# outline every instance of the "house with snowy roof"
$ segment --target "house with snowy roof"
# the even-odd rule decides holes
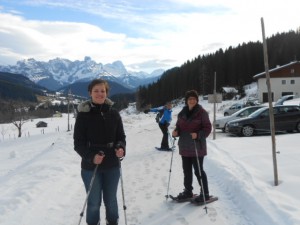
[[[272,100],[277,101],[281,97],[285,95],[294,95],[299,96],[300,92],[300,61],[295,61],[288,64],[282,66],[278,66],[275,68],[269,70],[271,90],[272,94]],[[262,72],[253,76],[254,79],[257,80],[257,93],[259,102],[268,102],[268,90],[266,80],[266,72]]]
[[[222,95],[222,99],[224,100],[228,100],[232,99],[238,94],[238,90],[236,88],[232,87],[222,87],[222,92],[221,90]]]
[[[47,127],[47,123],[43,121],[39,121],[36,125],[37,128],[43,127]]]

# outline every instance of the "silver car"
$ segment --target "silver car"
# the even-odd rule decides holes
[[[244,107],[244,104],[240,103],[236,103],[234,104],[225,110],[224,111],[224,116],[228,116],[233,114],[234,113],[238,111]]]
[[[222,131],[227,133],[228,132],[227,123],[232,120],[241,118],[249,116],[252,113],[258,109],[263,107],[265,106],[252,106],[243,108],[229,116],[225,116],[216,120],[216,129],[221,129]]]

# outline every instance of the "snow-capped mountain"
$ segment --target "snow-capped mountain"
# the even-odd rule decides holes
[[[118,83],[127,88],[134,89],[141,85],[144,85],[152,82],[158,79],[164,71],[162,70],[157,70],[150,74],[143,72],[128,72],[121,61],[116,61],[110,64],[106,64],[98,63],[91,59],[90,57],[86,56],[83,61],[75,60],[77,61],[71,61],[67,59],[58,58],[47,61],[49,62],[38,61],[33,58],[19,61],[14,65],[4,66],[0,66],[0,71],[21,74],[27,77],[32,81],[51,90],[57,90],[62,87],[78,82],[90,81],[95,78],[101,78]]]

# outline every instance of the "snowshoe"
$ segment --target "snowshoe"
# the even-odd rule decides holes
[[[190,201],[197,196],[195,195],[191,192],[187,191],[182,191],[184,192],[179,193],[176,197],[171,195],[169,197],[173,200],[179,202],[185,202]]]
[[[204,203],[208,204],[218,200],[218,197],[210,195],[211,196],[206,196],[205,198],[205,202],[203,197],[204,196],[200,194],[200,195],[190,200],[190,201],[192,204],[200,206],[206,204]]]
[[[172,148],[165,148],[155,147],[156,150],[163,151],[172,151]]]

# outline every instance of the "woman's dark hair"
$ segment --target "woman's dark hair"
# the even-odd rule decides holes
[[[198,96],[199,96],[198,92],[195,90],[190,90],[186,92],[185,97],[185,102],[187,105],[187,101],[189,97],[195,97],[198,103],[199,99]]]
[[[90,94],[94,86],[100,84],[104,84],[106,91],[107,95],[109,91],[109,85],[107,81],[102,79],[95,79],[93,80],[92,80],[90,84],[88,86],[88,91]]]

